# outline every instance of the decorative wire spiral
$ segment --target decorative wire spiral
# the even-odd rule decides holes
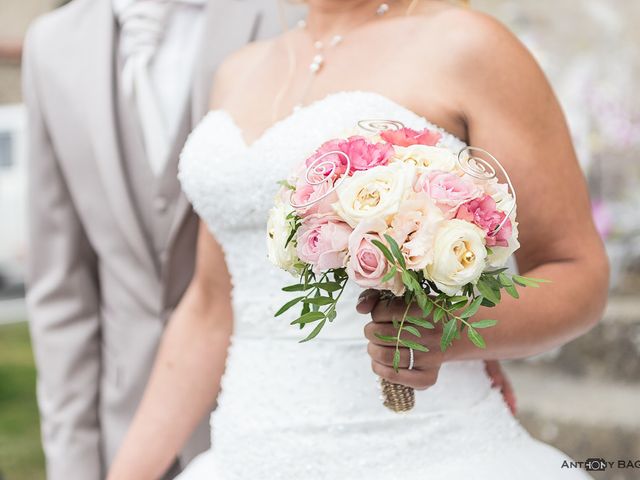
[[[485,159],[475,155],[474,152],[478,152],[488,157],[498,168],[504,176],[506,180],[513,199],[510,210],[497,227],[487,235],[495,237],[509,219],[515,208],[516,204],[516,193],[510,178],[503,166],[492,154],[482,148],[467,146],[459,152],[457,162],[461,170],[465,173],[479,180],[491,180],[497,177],[495,167]]]
[[[386,130],[399,130],[406,127],[401,122],[393,120],[377,119],[367,119],[358,121],[357,125],[362,129],[369,132],[375,133],[379,133]]]
[[[305,180],[309,186],[317,186],[330,181],[333,177],[337,167],[336,163],[329,161],[322,161],[326,158],[332,155],[337,155],[343,157],[346,162],[346,170],[342,177],[326,192],[318,198],[302,204],[296,204],[293,200],[293,191],[291,192],[290,203],[293,208],[298,209],[302,209],[307,208],[322,200],[334,192],[347,177],[351,170],[351,161],[349,156],[341,150],[335,150],[324,153],[309,164],[305,172]]]

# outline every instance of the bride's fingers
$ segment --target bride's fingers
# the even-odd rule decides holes
[[[373,322],[368,322],[364,328],[364,336],[372,343],[383,346],[389,346],[389,342],[380,339],[377,335],[391,337],[395,337],[397,333],[395,327],[391,324],[384,324]],[[425,346],[429,349],[439,349],[439,341],[440,335],[437,330],[429,329],[425,329],[421,327],[415,327],[422,336],[418,338],[409,332],[402,332],[400,338],[421,344]]]
[[[372,360],[372,370],[379,376],[391,382],[411,387],[417,390],[424,390],[434,385],[437,381],[439,369],[432,368],[424,370],[416,370],[400,369],[397,373],[392,367],[378,363]]]
[[[383,346],[369,343],[367,347],[367,351],[372,360],[383,365],[392,367],[395,350],[395,346]],[[437,354],[429,354],[432,352],[422,352],[414,350],[414,361],[413,363],[414,369],[420,369],[439,368],[441,364],[441,357]],[[408,348],[399,347],[400,357],[399,368],[408,369],[410,361],[410,353]]]

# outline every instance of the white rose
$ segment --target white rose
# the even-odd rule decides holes
[[[337,190],[338,201],[332,205],[335,210],[351,227],[355,228],[361,221],[380,218],[386,221],[397,212],[402,201],[411,190],[416,170],[411,166],[397,163],[389,166],[380,166],[364,171],[356,171],[353,176],[344,180]]]
[[[291,232],[291,222],[286,218],[293,209],[282,201],[280,197],[277,197],[275,204],[270,211],[267,226],[267,237],[268,259],[275,265],[293,275],[297,274],[296,264],[301,263],[297,255],[294,241],[289,242],[285,249],[286,242]]]
[[[407,147],[394,147],[396,152],[393,158],[397,161],[414,165],[418,167],[422,170],[440,170],[448,172],[453,171],[457,164],[457,157],[449,149],[423,145],[412,145]]]
[[[461,287],[469,283],[476,283],[485,268],[487,253],[484,243],[484,232],[476,226],[466,221],[455,219],[443,222],[436,234],[434,248],[434,260],[432,264],[427,266],[425,273],[437,286],[441,291],[449,295],[455,295],[460,291]]]

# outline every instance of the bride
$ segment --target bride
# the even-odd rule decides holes
[[[192,134],[182,154],[180,177],[184,190],[202,219],[195,277],[170,323],[142,404],[110,473],[110,480],[158,478],[172,461],[198,420],[218,398],[218,406],[211,418],[213,449],[196,459],[179,478],[183,480],[286,479],[518,479],[590,478],[582,471],[563,468],[564,454],[531,438],[511,415],[497,390],[493,389],[483,367],[483,360],[526,357],[560,345],[587,331],[597,322],[605,303],[608,269],[601,244],[591,221],[587,193],[561,110],[545,78],[525,48],[502,26],[487,16],[437,0],[309,0],[307,21],[272,40],[253,44],[229,58],[218,70],[211,101],[212,110]],[[487,349],[480,350],[461,340],[443,356],[437,349],[415,355],[415,368],[408,370],[405,351],[399,373],[393,372],[387,347],[376,343],[375,332],[385,331],[395,308],[353,288],[342,297],[339,317],[312,342],[299,345],[300,332],[272,314],[289,298],[279,289],[292,280],[268,262],[265,242],[267,215],[280,179],[319,145],[368,118],[393,119],[415,129],[439,126],[443,145],[457,153],[466,144],[484,147],[502,160],[518,191],[521,248],[515,256],[522,273],[554,281],[552,286],[523,290],[519,302],[504,301],[490,313],[500,323],[486,333]],[[415,409],[405,414],[392,413],[380,404],[377,376],[417,388]],[[433,341],[433,334],[424,330],[423,342]]]

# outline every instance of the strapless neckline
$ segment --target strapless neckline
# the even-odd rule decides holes
[[[220,116],[224,118],[232,128],[236,130],[245,147],[249,150],[253,149],[259,146],[264,138],[268,138],[274,130],[285,128],[288,123],[295,122],[298,116],[308,110],[314,110],[326,103],[333,101],[336,97],[353,96],[363,96],[376,97],[395,106],[396,108],[401,109],[424,120],[430,127],[434,128],[452,138],[462,144],[467,144],[464,140],[425,117],[385,95],[374,91],[356,90],[342,90],[340,91],[332,92],[293,111],[289,114],[271,124],[265,129],[254,139],[250,142],[246,140],[245,132],[228,110],[221,108],[209,110],[205,116],[205,118],[212,116]]]

